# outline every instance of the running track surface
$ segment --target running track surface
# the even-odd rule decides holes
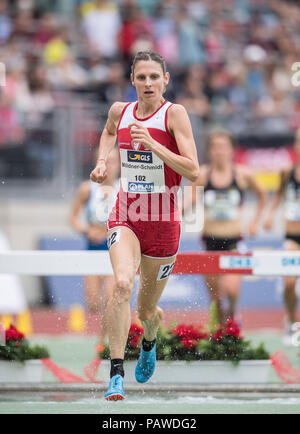
[[[31,309],[31,315],[32,329],[34,333],[40,334],[41,333],[57,335],[66,333],[70,331],[68,324],[70,315],[70,311],[66,310],[40,309]],[[239,319],[241,319],[242,329],[248,331],[264,329],[264,328],[281,330],[283,329],[284,313],[284,309],[248,309],[239,311]],[[182,309],[178,310],[164,310],[164,325],[168,326],[173,319],[177,324],[181,323],[199,325],[206,325],[209,317],[209,312],[206,310],[187,310]],[[99,318],[97,314],[85,313],[85,325],[86,323],[85,333],[90,334],[94,334],[98,332],[98,328]],[[136,318],[134,313],[132,313],[132,322],[136,322]],[[16,321],[16,316],[13,316],[13,320]]]

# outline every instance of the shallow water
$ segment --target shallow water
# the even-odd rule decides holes
[[[0,414],[30,413],[39,414],[140,414],[191,414],[256,414],[260,413],[273,414],[300,414],[300,396],[290,397],[283,397],[282,393],[278,394],[272,394],[272,399],[261,394],[254,397],[251,393],[245,397],[228,395],[218,395],[210,393],[195,394],[184,392],[183,396],[172,393],[135,392],[127,393],[125,401],[113,402],[106,402],[103,396],[104,392],[53,392],[14,392],[6,393],[0,389]],[[94,356],[94,350],[97,339],[93,336],[71,336],[48,336],[32,337],[33,344],[46,344],[50,350],[52,359],[60,366],[66,367],[79,376],[83,375],[83,368]],[[261,342],[265,342],[268,350],[271,354],[281,348],[281,335],[277,333],[264,333],[256,332],[250,336],[253,344],[257,345]],[[298,348],[288,348],[284,350],[295,367],[299,368]],[[52,383],[58,381],[47,371],[45,380]],[[273,372],[269,382],[280,384],[280,381]]]
[[[300,414],[300,397],[288,398],[234,398],[207,396],[164,396],[160,394],[144,395],[135,394],[127,396],[124,401],[114,402],[108,402],[104,400],[103,394],[97,393],[93,396],[74,395],[62,393],[50,394],[43,396],[36,393],[35,395],[14,395],[10,394],[0,396],[0,414],[24,413],[59,414],[157,414],[222,414],[226,413],[233,414],[255,414],[259,413],[272,414]]]

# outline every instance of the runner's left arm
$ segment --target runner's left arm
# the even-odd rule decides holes
[[[292,170],[292,166],[288,166],[290,167],[283,168],[280,172],[280,184],[279,188],[275,193],[273,196],[270,207],[266,216],[264,224],[264,228],[270,231],[273,225],[273,221],[275,212],[283,198],[284,198],[285,193],[287,184]]]
[[[199,172],[199,166],[196,147],[189,118],[184,106],[175,104],[170,107],[168,114],[168,129],[175,138],[180,155],[174,153],[152,138],[147,129],[140,123],[136,121],[127,126],[131,129],[131,135],[134,140],[144,145],[145,147],[153,152],[167,165],[176,172],[193,182],[198,178]]]

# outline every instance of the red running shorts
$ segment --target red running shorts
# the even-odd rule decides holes
[[[125,222],[121,221],[108,220],[107,225],[107,230],[122,226],[126,227],[132,230],[137,237],[140,243],[141,251],[142,255],[149,257],[158,258],[162,259],[176,255],[179,247],[180,235],[180,221],[141,221],[133,222],[129,220]]]

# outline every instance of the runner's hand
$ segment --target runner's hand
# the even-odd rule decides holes
[[[107,175],[107,173],[106,164],[104,160],[100,160],[102,161],[98,161],[96,166],[90,175],[90,179],[95,182],[101,183],[106,179]]]
[[[128,127],[130,129],[130,133],[133,140],[133,141],[141,144],[145,146],[146,148],[151,150],[151,146],[152,146],[154,141],[149,132],[147,128],[145,127],[140,123],[135,121],[135,122],[129,124]]]

